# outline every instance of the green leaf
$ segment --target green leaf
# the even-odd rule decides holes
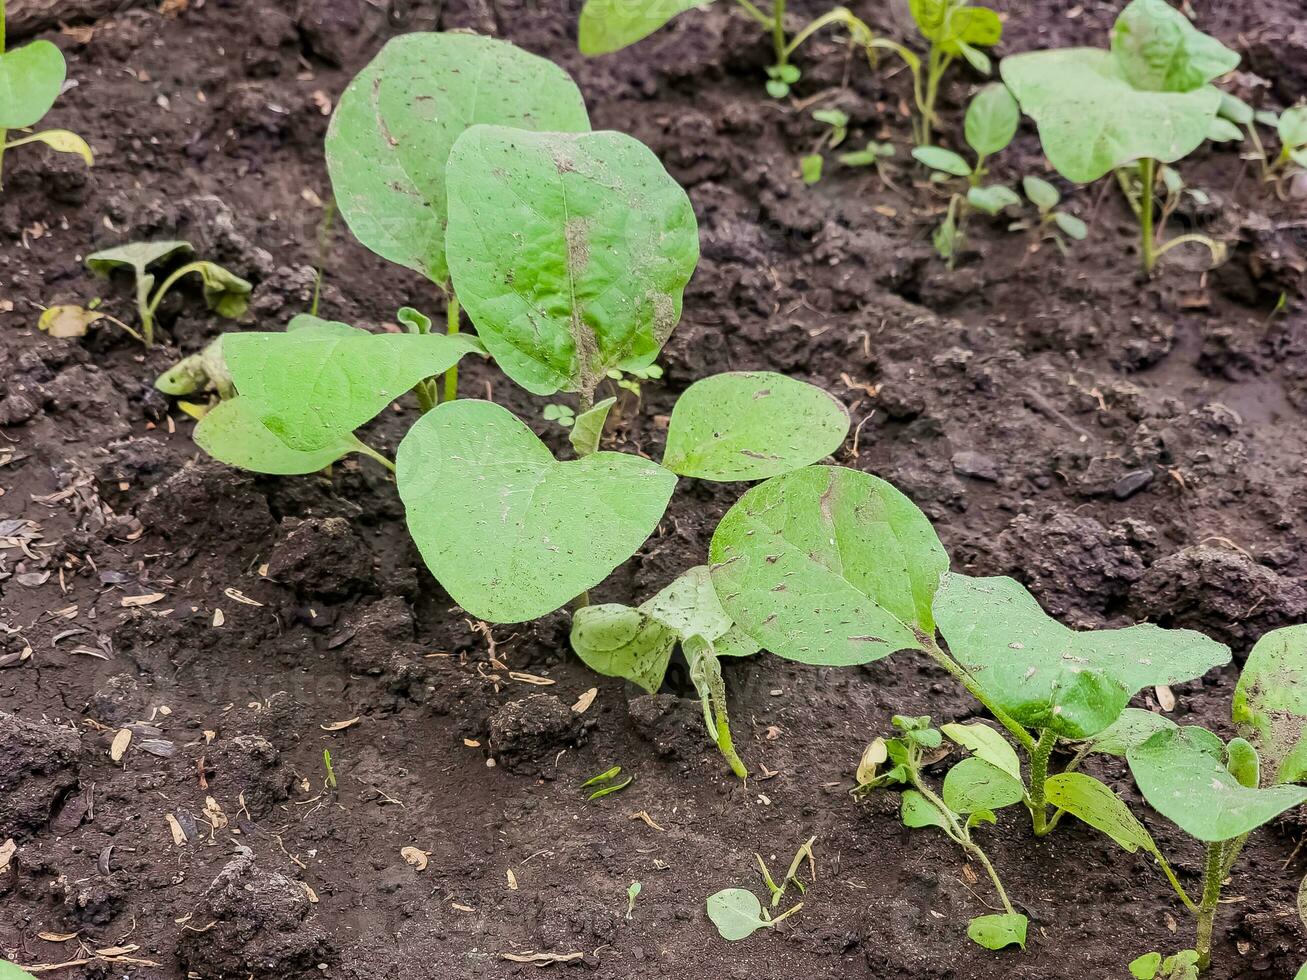
[[[560,464],[531,430],[504,407],[480,400],[446,402],[422,416],[403,439],[397,454],[397,482],[411,534],[431,572],[456,602],[476,618],[499,623],[522,622],[548,614],[603,580],[640,547],[660,521],[677,481],[674,474],[642,458],[618,453],[600,452]]]
[[[1142,709],[1127,707],[1109,727],[1091,737],[1085,744],[1087,753],[1101,753],[1124,759],[1131,748],[1141,744],[1158,731],[1178,728],[1175,723],[1163,715]]]
[[[912,156],[921,163],[934,170],[956,176],[964,177],[972,175],[972,167],[959,154],[941,147],[931,146],[922,146],[912,149]]]
[[[215,459],[246,470],[276,475],[298,475],[316,472],[351,452],[363,451],[363,447],[350,431],[338,431],[329,442],[310,451],[303,451],[289,446],[279,435],[264,424],[263,408],[248,398],[239,396],[221,402],[206,413],[195,428],[194,439],[198,446]]]
[[[836,451],[842,445],[851,423],[845,406],[824,389],[772,372],[731,372],[709,376],[691,385],[679,398],[670,417],[663,465],[679,475],[715,481],[742,481],[767,479],[816,462]]]
[[[1220,116],[1240,126],[1252,126],[1255,116],[1252,107],[1242,100],[1222,90],[1222,100],[1219,112]]]
[[[1020,802],[1024,796],[1024,785],[1020,779],[978,757],[963,758],[949,770],[944,779],[942,791],[943,799],[950,809],[958,813],[970,813],[982,810],[993,811]]]
[[[58,47],[49,41],[39,40],[19,48],[0,54],[0,129],[21,129],[35,124],[46,115],[60,94],[66,75],[66,61]]]
[[[975,917],[970,921],[967,932],[968,937],[978,945],[991,950],[998,950],[1015,943],[1024,949],[1026,944],[1028,921],[1027,917],[1018,913],[1010,914],[992,914]]]
[[[1226,768],[1242,786],[1256,788],[1260,783],[1260,761],[1257,751],[1253,745],[1245,739],[1237,737],[1230,740],[1226,747]]]
[[[1294,980],[1307,980],[1307,963],[1304,963],[1295,976]]]
[[[374,334],[339,323],[303,316],[284,332],[227,333],[223,352],[238,391],[262,409],[264,423],[292,448],[310,452],[338,442],[343,434],[360,427],[420,381],[453,367],[467,353],[480,350],[476,338],[465,334]]]
[[[1188,155],[1204,141],[1221,102],[1221,92],[1209,85],[1186,92],[1143,91],[1131,85],[1111,52],[1087,47],[1023,53],[1004,58],[999,68],[1003,78],[1027,114],[1036,121],[1045,153],[1057,171],[1070,180],[1083,183],[1093,181],[1114,169],[1145,157],[1171,163]]]
[[[1286,110],[1279,118],[1276,125],[1279,137],[1283,145],[1292,148],[1296,148],[1307,144],[1307,105],[1299,105]]]
[[[548,395],[560,390],[590,392],[613,369],[629,371],[650,366],[681,316],[682,293],[699,259],[697,223],[690,200],[649,149],[629,136],[615,132],[534,134],[501,127],[478,126],[461,136],[449,158],[450,209],[447,245],[455,289],[487,347],[505,373],[533,394]]]
[[[876,477],[846,468],[813,466],[777,477],[751,489],[726,514],[713,536],[710,552],[713,584],[727,614],[763,647],[780,656],[810,664],[845,666],[871,662],[901,649],[916,648],[935,631],[930,602],[949,561],[929,521],[904,494]]]
[[[1116,630],[1072,631],[1047,615],[1024,587],[1010,577],[978,578],[952,574],[942,581],[934,606],[936,619],[954,657],[971,672],[979,686],[1018,722],[1076,740],[1101,732],[1117,719],[1133,693],[1145,687],[1191,679],[1231,659],[1228,648],[1196,632],[1143,625]]]
[[[1047,213],[1057,206],[1061,200],[1061,194],[1053,184],[1039,177],[1031,175],[1023,178],[1022,183],[1023,189],[1028,199],[1043,213]]]
[[[954,213],[950,210],[943,222],[939,225],[932,237],[932,243],[940,257],[951,262],[959,249],[964,238],[959,229]]]
[[[1019,781],[1022,777],[1018,755],[1002,734],[982,721],[968,724],[951,723],[940,726],[942,734],[954,743],[967,749],[976,757],[995,767]]]
[[[1262,759],[1266,779],[1270,783],[1293,783],[1307,780],[1307,740],[1302,739],[1307,722],[1307,625],[1296,625],[1275,630],[1263,636],[1254,646],[1245,663],[1233,697],[1232,715],[1239,732],[1256,746]]]
[[[1088,228],[1084,221],[1077,217],[1061,211],[1054,214],[1054,222],[1059,229],[1070,238],[1076,241],[1083,241],[1088,235]]]
[[[905,789],[901,795],[901,820],[904,826],[913,829],[935,826],[947,830],[947,822],[936,807],[932,804],[919,792],[913,789]]]
[[[1207,842],[1226,841],[1252,831],[1286,810],[1307,801],[1307,788],[1285,785],[1262,789],[1244,787],[1225,767],[1220,740],[1204,729],[1191,727],[1159,732],[1130,751],[1127,758],[1136,783],[1149,805],[1192,836]]]
[[[617,401],[616,397],[610,397],[595,404],[590,409],[575,417],[574,425],[569,435],[569,441],[579,456],[588,455],[598,450],[604,427],[610,411]]]
[[[955,44],[958,51],[974,70],[983,75],[988,76],[992,71],[992,61],[987,54],[968,43],[959,41]]]
[[[126,244],[97,252],[87,256],[85,263],[90,270],[99,276],[108,277],[114,269],[121,268],[131,269],[138,276],[142,275],[150,266],[179,254],[189,254],[193,251],[190,243],[183,241],[166,241],[162,242],[139,242]]]
[[[1159,952],[1154,951],[1145,954],[1135,959],[1129,965],[1131,976],[1137,980],[1154,980],[1161,965],[1162,957]]]
[[[1020,118],[1020,110],[1016,101],[1006,86],[1000,83],[994,83],[983,87],[972,100],[965,115],[964,126],[966,142],[981,156],[988,156],[998,153],[1009,145],[1017,130]]]
[[[773,923],[763,918],[762,904],[753,893],[740,888],[728,888],[715,893],[707,898],[707,914],[723,939],[733,942],[747,938],[759,929],[770,928]]]
[[[1214,142],[1220,142],[1243,141],[1244,133],[1237,125],[1226,119],[1217,116],[1211,122],[1208,133],[1208,139]]]
[[[4,960],[0,960],[0,980],[36,980],[33,976],[16,965]]]
[[[55,151],[79,156],[89,166],[94,166],[94,156],[90,147],[82,137],[68,130],[60,129],[51,129],[10,141],[5,145],[7,149],[26,144],[40,142],[45,144]]]
[[[204,297],[207,307],[227,319],[237,319],[243,315],[248,307],[248,298],[253,286],[249,282],[213,262],[203,261],[196,264],[194,270],[202,277]]]
[[[1141,849],[1153,855],[1159,855],[1158,847],[1145,827],[1131,812],[1127,806],[1108,786],[1091,776],[1078,772],[1064,772],[1048,778],[1045,784],[1047,801],[1108,836],[1129,853],[1134,853]]]
[[[581,94],[567,73],[554,64],[503,41],[463,33],[412,33],[392,39],[342,93],[326,137],[326,158],[337,205],[355,237],[371,251],[442,284],[449,278],[444,243],[447,214],[446,164],[455,141],[470,126],[481,123],[511,126],[524,130],[589,131],[590,125]]]
[[[578,29],[578,48],[584,55],[593,56],[611,53],[622,49],[650,35],[681,13],[706,4],[710,0],[643,0],[637,4],[625,0],[586,0],[580,14]]]
[[[1001,40],[1002,22],[994,11],[981,7],[961,6],[952,0],[909,0],[910,11],[923,36],[949,54],[960,54],[960,44],[990,46]]]
[[[1021,201],[1014,191],[1004,185],[989,185],[991,186],[969,188],[967,194],[967,201],[974,208],[992,216],[997,214],[1007,207],[1017,207],[1021,206]]]
[[[1137,89],[1161,92],[1189,92],[1236,68],[1240,60],[1239,55],[1212,37],[1201,32],[1181,13],[1164,0],[1133,0],[1117,18],[1114,26],[1111,50],[1128,82]]]
[[[824,160],[821,154],[807,154],[800,159],[801,178],[805,184],[810,185],[818,183],[821,179],[824,167]]]

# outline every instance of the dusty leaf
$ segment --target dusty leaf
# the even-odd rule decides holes
[[[357,724],[361,721],[361,717],[357,716],[346,720],[323,724],[320,725],[321,730],[328,732],[338,732],[349,728]]]

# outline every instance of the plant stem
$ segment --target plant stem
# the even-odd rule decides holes
[[[158,303],[151,304],[149,298],[149,289],[152,277],[148,277],[138,272],[136,283],[138,314],[141,320],[141,332],[145,348],[152,348],[154,340],[154,311]]]
[[[988,710],[994,718],[1010,732],[1027,752],[1033,752],[1036,745],[1035,740],[1026,729],[990,701],[965,669],[941,650],[933,637],[919,634],[924,652],[964,686],[968,692]]]
[[[447,310],[447,334],[451,336],[456,335],[460,332],[460,305],[456,295],[451,290]],[[457,399],[458,381],[458,368],[456,364],[447,370],[444,376],[444,401],[449,402]]]
[[[392,473],[396,472],[396,467],[393,462],[378,451],[360,440],[356,439],[357,443],[357,451],[361,454],[369,457],[382,465]]]
[[[772,29],[773,43],[778,65],[785,65],[788,61],[788,51],[784,26],[786,0],[773,0]]]
[[[1225,842],[1211,842],[1207,847],[1203,895],[1198,911],[1195,948],[1199,957],[1198,964],[1199,970],[1205,970],[1211,963],[1211,949],[1215,915],[1218,906],[1223,878],[1224,852]]]
[[[1155,855],[1164,874],[1174,890],[1185,906],[1190,912],[1197,913],[1198,908],[1180,883],[1169,863],[1159,851]]]
[[[1145,274],[1151,275],[1156,264],[1154,218],[1154,188],[1156,177],[1156,162],[1150,158],[1142,158],[1139,163],[1139,170],[1141,181],[1141,191],[1139,217],[1141,228],[1141,258]]]
[[[958,823],[949,807],[921,780],[919,770],[914,766],[910,766],[910,777],[913,785],[937,810],[949,825],[948,834],[984,867],[1007,913],[1015,915],[1015,911],[995,870],[983,850],[972,840],[968,831]]]
[[[772,19],[764,13],[750,0],[737,0],[737,2],[749,15],[766,29],[771,30],[773,25]]]
[[[1222,880],[1228,877],[1248,838],[1249,834],[1245,834],[1228,842],[1224,852],[1222,871]]]
[[[1032,815],[1035,836],[1044,836],[1052,829],[1047,820],[1045,787],[1050,756],[1057,739],[1056,734],[1050,729],[1043,729],[1031,755],[1030,766],[1031,778],[1029,807]]]

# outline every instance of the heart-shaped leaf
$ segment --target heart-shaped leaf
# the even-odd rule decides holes
[[[989,156],[998,153],[1009,145],[1017,130],[1020,118],[1020,110],[1015,99],[1005,85],[997,82],[983,87],[969,104],[964,121],[964,130],[967,143],[981,156]]]
[[[766,479],[819,461],[839,448],[848,432],[850,421],[845,407],[825,390],[772,372],[732,372],[710,376],[691,385],[676,402],[669,424],[663,465],[679,475],[718,481]]]
[[[267,427],[261,407],[246,397],[239,396],[221,402],[206,413],[195,428],[194,439],[197,445],[212,457],[233,466],[257,472],[278,475],[298,475],[316,472],[351,452],[361,452],[372,455],[349,430],[337,431],[329,442],[310,451],[299,450],[288,445],[278,433]]]
[[[618,51],[650,35],[680,13],[706,4],[710,0],[644,0],[634,4],[626,0],[586,0],[580,14],[578,29],[578,48],[584,55],[594,56]]]
[[[961,760],[948,771],[943,782],[942,795],[945,802],[955,813],[966,814],[984,810],[993,811],[1020,802],[1024,796],[1024,786],[1020,779],[980,758],[972,756]]]
[[[1205,842],[1226,841],[1248,833],[1289,809],[1307,801],[1307,788],[1284,785],[1261,789],[1243,786],[1225,767],[1221,740],[1202,728],[1189,727],[1160,731],[1129,752],[1127,757],[1135,781],[1150,806],[1191,835]]]
[[[1268,782],[1293,783],[1307,781],[1307,743],[1303,732],[1307,724],[1307,625],[1296,625],[1275,630],[1263,636],[1254,646],[1244,666],[1233,698],[1232,709],[1233,719],[1242,734],[1257,747],[1262,761],[1264,774]]]
[[[1045,784],[1046,798],[1049,803],[1069,813],[1108,836],[1130,854],[1142,849],[1149,853],[1160,857],[1159,849],[1147,830],[1126,805],[1108,786],[1091,776],[1078,772],[1064,772],[1048,778]]]
[[[971,673],[980,687],[1020,724],[1053,731],[1066,739],[1084,739],[1105,729],[1118,718],[1133,693],[1145,687],[1191,679],[1231,659],[1228,648],[1196,632],[1143,625],[1123,629],[1075,632],[1048,616],[1024,587],[1010,577],[980,578],[951,574],[942,582],[934,604],[935,617],[954,657]]]
[[[1279,118],[1276,123],[1277,133],[1283,145],[1292,148],[1296,148],[1307,144],[1307,105],[1299,105],[1286,110]]]
[[[19,129],[34,125],[50,110],[61,91],[66,75],[66,62],[60,49],[50,41],[38,40],[22,47],[0,54],[0,129]]]
[[[1164,92],[1189,92],[1234,69],[1239,64],[1240,56],[1212,37],[1201,32],[1181,13],[1164,0],[1133,0],[1117,17],[1113,30],[1112,51],[1129,83],[1137,89]]]
[[[771,921],[763,918],[762,904],[753,893],[740,888],[727,888],[709,896],[706,903],[708,916],[717,928],[722,938],[733,942],[745,939],[758,930],[772,927]]]
[[[927,517],[904,495],[883,480],[848,468],[812,466],[772,479],[749,490],[727,513],[713,535],[710,554],[713,584],[727,614],[763,647],[784,658],[811,664],[845,666],[871,662],[904,648],[916,648],[935,631],[930,602],[949,561]]]
[[[1024,949],[1026,944],[1028,921],[1027,917],[1018,913],[1009,914],[992,914],[975,917],[970,921],[967,932],[969,938],[978,945],[991,950],[998,950],[1014,944]]]
[[[560,390],[591,392],[610,370],[636,370],[650,366],[680,318],[683,292],[699,258],[697,223],[689,198],[647,147],[623,133],[528,133],[502,127],[476,126],[459,138],[448,160],[449,224],[446,239],[450,269],[457,293],[490,353],[513,380],[535,394],[548,395]]]
[[[411,33],[392,39],[342,93],[326,137],[327,162],[337,205],[358,241],[384,258],[421,273],[438,284],[448,280],[444,233],[447,216],[446,164],[455,141],[470,126],[482,123],[507,125],[523,130],[587,131],[591,127],[581,94],[567,73],[553,63],[500,40],[463,33]]]
[[[660,521],[677,481],[670,471],[639,457],[603,451],[572,461],[558,463],[541,440],[507,409],[487,401],[461,400],[442,404],[422,417],[410,430],[397,451],[397,481],[411,533],[433,575],[467,612],[489,622],[514,623],[545,616],[601,581],[640,547]]]
[[[179,254],[189,255],[193,250],[189,242],[182,241],[167,241],[163,242],[144,242],[130,243],[93,253],[85,259],[87,267],[100,276],[108,277],[113,270],[120,268],[131,269],[139,276],[154,264]]]
[[[1000,66],[1002,76],[1024,111],[1036,121],[1045,154],[1060,174],[1075,182],[1091,182],[1116,168],[1145,157],[1171,163],[1188,155],[1207,138],[1208,131],[1221,103],[1221,92],[1208,84],[1184,93],[1141,90],[1130,83],[1112,52],[1093,48],[1069,48],[1022,53],[1004,58]]]

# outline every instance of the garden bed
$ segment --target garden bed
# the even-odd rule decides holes
[[[724,663],[736,744],[753,776],[737,781],[705,736],[693,686],[677,670],[657,699],[587,670],[570,651],[566,611],[523,626],[485,627],[461,612],[429,575],[408,536],[393,479],[366,459],[343,462],[328,476],[270,478],[235,471],[197,452],[191,419],[151,386],[157,374],[225,329],[190,289],[163,306],[164,344],[148,352],[103,323],[85,340],[50,340],[35,329],[41,306],[103,298],[106,310],[130,320],[130,290],[86,273],[84,255],[131,239],[181,239],[255,284],[248,324],[271,330],[308,308],[323,253],[322,315],[376,330],[404,306],[439,312],[432,285],[364,250],[338,220],[319,247],[329,189],[321,147],[334,100],[390,35],[462,27],[507,38],[562,65],[578,80],[594,123],[644,140],[691,195],[703,255],[656,380],[622,403],[604,447],[655,454],[678,393],[714,371],[773,370],[826,387],[846,405],[856,431],[834,460],[893,482],[934,520],[957,571],[1018,577],[1057,619],[1080,628],[1152,623],[1200,629],[1244,655],[1262,633],[1307,619],[1307,551],[1303,550],[1307,392],[1305,196],[1280,201],[1235,147],[1208,144],[1182,167],[1187,184],[1211,195],[1175,217],[1232,243],[1229,262],[1209,273],[1203,252],[1173,251],[1151,282],[1137,275],[1132,217],[1115,188],[1061,189],[1091,234],[1068,254],[979,217],[952,272],[929,243],[948,200],[906,162],[910,79],[888,59],[875,73],[833,37],[810,42],[792,101],[766,96],[767,38],[726,4],[689,14],[625,53],[585,60],[576,50],[576,10],[566,3],[466,0],[383,10],[348,0],[193,0],[85,19],[71,2],[54,32],[75,81],[49,119],[88,138],[97,166],[29,147],[6,156],[0,226],[0,526],[25,544],[0,551],[0,744],[0,826],[19,846],[0,876],[0,954],[24,965],[73,963],[53,976],[530,976],[535,953],[561,957],[551,969],[610,977],[1120,978],[1138,953],[1187,945],[1189,918],[1155,867],[1073,820],[1036,841],[1023,814],[1006,811],[985,844],[1015,903],[1031,920],[1029,950],[992,952],[967,942],[966,921],[994,902],[985,881],[942,836],[903,829],[894,794],[849,797],[861,750],[900,713],[963,721],[979,710],[942,669],[909,653],[854,669],[812,668],[767,655]],[[1307,824],[1299,810],[1252,839],[1219,912],[1212,978],[1290,978],[1307,952],[1293,897],[1307,869]],[[1240,94],[1283,108],[1307,96],[1307,38],[1293,0],[1196,5],[1200,25],[1243,54]],[[710,536],[739,489],[687,479],[656,534],[593,598],[636,604],[706,558]],[[728,945],[704,916],[704,898],[725,886],[759,887],[755,851],[780,868],[812,836],[818,875],[781,929]],[[1008,4],[1002,52],[1103,40],[1117,4]],[[804,186],[798,162],[822,136],[811,108],[843,108],[857,142],[891,138],[901,149],[887,176],[829,164],[820,184]],[[1174,688],[1170,717],[1228,734],[1234,665]],[[1109,760],[1090,769],[1127,796],[1189,885],[1202,875],[1202,850],[1140,803],[1125,767]],[[568,439],[532,399],[481,362],[463,366],[464,392],[507,404],[562,454]],[[994,177],[1048,173],[1028,119]],[[943,141],[956,147],[964,102],[979,77],[962,71],[943,91]],[[369,426],[370,442],[391,456],[417,409],[408,404]],[[580,783],[617,764],[634,783],[591,803]],[[870,1],[851,6],[875,28],[903,38],[908,23]],[[123,727],[134,733],[119,762],[110,747]],[[338,787],[324,787],[323,749],[329,749]]]

